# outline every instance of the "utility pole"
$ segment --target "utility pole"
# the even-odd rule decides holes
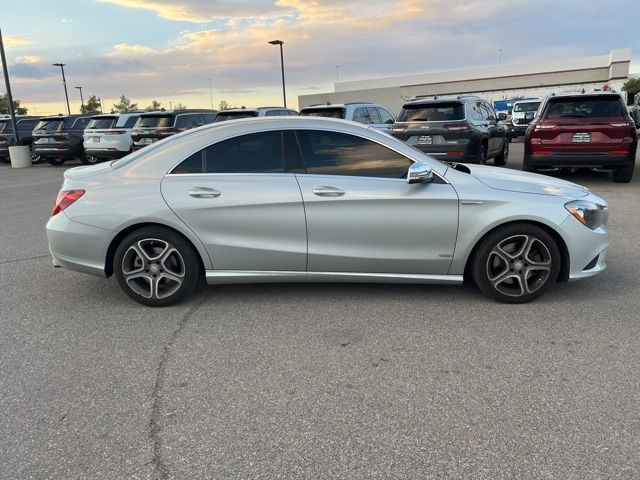
[[[211,108],[213,111],[214,107],[213,105],[212,88],[212,80],[213,79],[209,78],[209,84],[210,102]]]
[[[68,114],[69,115],[71,114],[70,111],[69,99],[67,89],[66,80],[64,70],[64,66],[67,64],[61,63],[55,63],[51,65],[54,66],[59,66],[61,69],[62,74],[63,84],[65,95]]]
[[[502,56],[503,48],[499,48],[501,49],[498,49],[498,67],[501,67],[502,61]]]
[[[14,135],[15,141],[15,145],[20,145],[20,141],[19,136],[15,115],[15,110],[11,90],[7,64],[6,60],[4,47],[1,29],[0,31],[0,53],[7,95],[8,102],[9,106],[9,111],[13,128]]]
[[[81,99],[81,109],[80,113],[84,113],[84,104],[82,91],[83,87],[81,86],[77,86],[73,88],[75,88],[79,90]]]
[[[284,41],[280,40],[274,40],[267,43],[274,45],[279,45],[280,49],[281,65],[282,83],[283,95],[283,102],[285,109],[287,106],[286,99],[285,76],[284,66],[283,51],[283,47]]]
[[[340,70],[341,66],[340,65],[336,65],[336,83],[339,83],[340,79]]]

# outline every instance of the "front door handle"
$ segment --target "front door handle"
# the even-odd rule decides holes
[[[191,197],[197,198],[216,198],[220,196],[221,192],[215,189],[206,187],[194,187],[188,192]]]
[[[336,187],[330,186],[315,186],[312,190],[314,194],[318,196],[329,197],[334,197],[343,196],[345,193],[345,191]]]

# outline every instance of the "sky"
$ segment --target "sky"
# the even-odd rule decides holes
[[[72,112],[77,112],[80,106],[79,91],[73,87],[82,86],[85,99],[92,94],[102,97],[108,108],[124,93],[144,109],[155,98],[165,106],[179,102],[190,107],[208,108],[224,99],[229,105],[253,107],[282,104],[279,49],[267,41],[283,39],[288,104],[296,108],[298,95],[333,90],[339,65],[340,81],[498,65],[498,49],[502,49],[502,65],[606,54],[613,48],[633,48],[632,72],[640,72],[639,0],[307,0],[7,0],[0,0],[0,27],[4,37],[13,95],[35,115],[53,114],[65,111],[60,69],[50,64],[64,62]]]

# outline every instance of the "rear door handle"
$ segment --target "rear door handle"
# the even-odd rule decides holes
[[[329,197],[334,197],[343,196],[345,193],[345,191],[336,187],[330,186],[315,186],[312,190],[314,194],[318,196]]]
[[[191,197],[197,198],[216,198],[220,196],[221,192],[215,189],[206,187],[194,187],[188,192]]]

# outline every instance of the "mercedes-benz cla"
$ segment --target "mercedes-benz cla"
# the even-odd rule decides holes
[[[46,229],[54,265],[105,277],[114,275],[126,294],[146,305],[165,306],[186,298],[203,275],[209,284],[276,282],[363,282],[460,284],[469,276],[483,293],[499,301],[517,303],[535,299],[554,283],[594,276],[606,267],[608,203],[585,188],[569,182],[540,175],[487,166],[441,163],[395,138],[352,122],[321,118],[286,117],[244,120],[200,127],[169,138],[114,162],[66,170],[64,182]]]

